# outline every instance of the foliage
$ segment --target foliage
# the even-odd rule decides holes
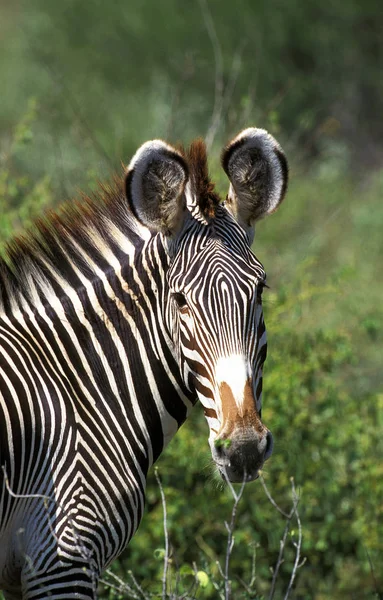
[[[127,158],[140,142],[158,136],[185,142],[208,131],[217,92],[224,87],[225,99],[217,134],[222,141],[250,122],[260,124],[278,135],[289,149],[295,148],[303,161],[312,156],[342,155],[342,159],[352,158],[354,168],[378,163],[380,156],[382,79],[380,75],[382,54],[381,35],[382,19],[379,0],[368,0],[362,4],[356,0],[335,5],[331,0],[301,2],[273,0],[226,2],[215,0],[197,0],[181,7],[177,0],[165,0],[161,2],[116,0],[108,5],[97,1],[68,0],[64,3],[20,0],[17,4],[3,2],[0,24],[1,80],[7,82],[7,91],[2,96],[0,126],[4,129],[19,119],[25,110],[25,99],[35,95],[42,108],[38,123],[37,154],[24,160],[25,170],[52,175],[57,190],[71,194],[91,165],[101,179],[120,158]],[[205,6],[208,10],[216,32],[214,39],[209,31]],[[64,187],[58,163],[62,164],[67,180]]]
[[[29,101],[28,109],[22,119],[18,122],[12,135],[4,144],[6,148],[1,157],[0,166],[0,212],[2,216],[0,222],[0,238],[3,242],[12,237],[22,228],[31,224],[34,218],[40,215],[43,208],[51,205],[53,201],[49,175],[43,176],[34,182],[28,175],[20,173],[19,162],[28,151],[33,141],[33,125],[36,119],[37,104],[34,98]]]

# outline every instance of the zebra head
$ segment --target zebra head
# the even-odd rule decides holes
[[[209,441],[213,458],[222,476],[233,482],[257,479],[259,470],[272,453],[273,441],[271,431],[261,422],[262,371],[267,349],[261,297],[266,277],[263,266],[251,251],[255,222],[277,209],[285,194],[287,182],[287,163],[282,150],[274,138],[262,129],[249,128],[240,133],[222,152],[222,165],[230,181],[226,202],[221,202],[208,175],[205,145],[201,140],[194,142],[188,152],[177,150],[161,141],[154,140],[143,145],[134,156],[127,173],[127,196],[132,210],[140,223],[150,230],[152,239],[160,240],[166,259],[166,275],[167,283],[163,307],[164,321],[173,345],[173,349],[185,386],[202,402],[210,430]]]

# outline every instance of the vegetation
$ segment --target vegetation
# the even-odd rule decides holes
[[[291,163],[291,183],[288,197],[278,213],[258,225],[254,249],[267,268],[269,286],[264,302],[270,351],[265,368],[263,418],[275,437],[275,451],[263,474],[264,482],[278,506],[288,515],[294,503],[290,479],[294,478],[303,537],[301,555],[307,559],[297,574],[291,597],[302,600],[383,598],[383,380],[381,367],[383,328],[381,285],[383,173],[378,167],[382,151],[381,7],[377,0],[315,3],[242,0],[238,3],[201,0],[180,5],[176,0],[100,3],[71,0],[61,3],[19,1],[0,8],[0,77],[6,83],[0,110],[0,241],[4,243],[47,207],[93,187],[127,160],[140,143],[154,136],[186,142],[199,135],[207,136],[210,147],[211,169],[223,195],[228,185],[218,163],[220,149],[233,132],[252,124],[270,129],[284,145]],[[183,597],[198,578],[197,599],[225,598],[225,583],[216,563],[225,561],[233,498],[230,488],[219,483],[212,472],[206,425],[198,406],[158,462],[161,490],[153,472],[148,482],[147,513],[139,531],[125,553],[112,566],[113,575],[131,583],[129,569],[145,593],[162,597],[164,546],[162,490],[165,494],[170,551],[168,577],[168,597]],[[231,598],[259,600],[270,597],[273,576],[286,524],[258,481],[246,486],[237,505],[234,546],[230,558]],[[284,598],[293,571],[299,530],[294,513],[276,583],[275,598]],[[118,597],[114,591],[105,585],[101,598]],[[255,579],[249,588],[255,551]]]

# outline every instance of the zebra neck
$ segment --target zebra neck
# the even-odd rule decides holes
[[[147,469],[154,462],[185,419],[192,404],[189,393],[183,384],[169,331],[164,318],[169,297],[166,275],[168,267],[168,258],[160,237],[154,236],[138,246],[120,239],[119,243],[128,251],[124,254],[102,252],[109,259],[101,268],[90,256],[86,256],[87,265],[91,267],[92,277],[73,265],[79,284],[76,288],[56,279],[50,281],[54,291],[43,311],[50,322],[50,329],[56,340],[55,353],[61,363],[81,390],[75,405],[85,402],[103,414],[109,413],[122,424],[129,438],[135,432]]]

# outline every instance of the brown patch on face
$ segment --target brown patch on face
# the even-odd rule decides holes
[[[244,399],[242,405],[238,406],[233,395],[231,388],[226,382],[222,382],[220,386],[220,391],[222,411],[222,425],[219,434],[220,438],[230,437],[234,430],[238,428],[253,429],[259,434],[263,434],[268,430],[262,423],[256,408],[255,400],[253,394],[251,380],[247,379],[244,389]]]
[[[215,418],[215,419],[217,418],[217,414],[215,410],[210,408],[204,408],[204,413],[206,417]]]

